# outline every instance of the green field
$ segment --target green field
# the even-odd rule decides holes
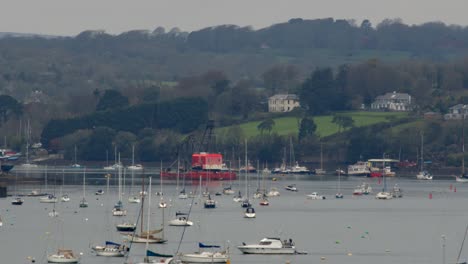
[[[391,119],[397,119],[407,117],[408,113],[382,112],[375,112],[356,111],[352,112],[344,112],[339,114],[353,117],[355,127],[367,126],[370,125],[383,122],[387,122]],[[281,135],[297,135],[300,119],[293,117],[274,118],[275,124],[272,131]],[[317,126],[317,130],[316,133],[321,137],[329,136],[338,132],[338,126],[334,123],[332,123],[333,115],[328,115],[324,116],[317,116],[313,118],[314,121]],[[253,121],[255,122],[242,123],[240,126],[246,136],[251,137],[260,134],[260,131],[256,128],[262,121]],[[216,133],[221,134],[231,127],[221,127],[216,130]]]

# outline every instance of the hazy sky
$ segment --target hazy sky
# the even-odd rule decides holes
[[[0,0],[0,32],[13,32],[36,33],[60,35],[75,35],[82,31],[89,29],[103,29],[110,33],[119,33],[134,29],[153,29],[160,25],[167,29],[178,27],[185,31],[190,31],[209,26],[224,24],[234,24],[242,26],[250,25],[257,29],[276,23],[299,17],[311,19],[328,17],[361,20],[367,18],[375,25],[385,18],[402,18],[406,24],[418,24],[430,21],[442,21],[448,24],[468,25],[468,0],[310,0],[131,0]]]

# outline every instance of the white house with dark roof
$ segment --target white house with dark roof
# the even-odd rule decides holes
[[[297,95],[293,94],[276,94],[278,95],[271,96],[268,101],[268,106],[269,112],[289,112],[293,110],[295,108],[300,106],[299,99]]]
[[[371,105],[371,109],[375,110],[388,111],[411,111],[413,108],[413,104],[411,95],[404,93],[399,93],[395,92],[385,94],[380,96],[377,96],[374,101]]]
[[[444,119],[448,120],[453,119],[458,119],[467,118],[468,116],[468,105],[460,104],[458,104],[449,108],[449,113],[448,113],[444,115]]]

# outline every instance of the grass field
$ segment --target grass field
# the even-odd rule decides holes
[[[387,122],[391,119],[399,119],[407,116],[407,113],[385,112],[376,112],[354,111],[352,112],[344,112],[339,115],[351,116],[354,121],[354,126],[357,127],[366,126],[383,122]],[[300,119],[293,117],[274,118],[275,124],[272,131],[281,135],[297,135],[299,126]],[[313,118],[314,121],[317,126],[317,134],[322,137],[328,136],[337,133],[339,128],[335,123],[332,123],[333,115],[327,115],[325,116],[317,116]],[[242,124],[240,126],[246,136],[251,137],[260,134],[260,131],[256,128],[262,121],[255,121]],[[216,130],[216,132],[221,134],[231,127],[221,127]]]

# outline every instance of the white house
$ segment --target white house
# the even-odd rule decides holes
[[[293,110],[295,108],[300,106],[299,99],[297,95],[293,94],[276,94],[278,95],[271,96],[268,101],[268,106],[269,112],[289,112]]]
[[[448,120],[451,119],[458,119],[467,118],[468,116],[468,105],[458,104],[449,108],[449,113],[448,113],[444,115],[444,119]]]
[[[371,105],[371,109],[375,110],[398,111],[410,111],[413,107],[412,98],[409,94],[405,93],[398,93],[394,91],[393,93],[386,93],[385,95],[377,96],[374,101]]]

